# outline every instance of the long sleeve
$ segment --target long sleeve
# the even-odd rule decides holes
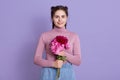
[[[43,37],[43,33],[40,37],[38,45],[36,51],[34,58],[34,63],[40,66],[45,67],[53,67],[53,61],[47,60],[42,58],[42,55],[45,47],[45,43]]]
[[[68,61],[71,62],[72,64],[75,64],[75,65],[80,65],[81,62],[81,48],[80,48],[80,41],[78,35],[75,35],[74,42],[73,42],[73,53],[71,55],[70,52],[65,51],[65,55],[67,58]],[[73,54],[73,55],[72,55]]]
[[[57,36],[60,35],[68,37],[68,41],[69,39],[70,41],[71,48],[67,50],[65,50],[65,55],[67,59],[67,61],[75,65],[80,65],[81,61],[81,52],[80,43],[79,36],[73,32],[71,32],[67,30],[64,28],[55,28],[51,30],[46,32],[42,33],[39,39],[38,45],[35,53],[34,59],[34,63],[42,67],[54,67],[54,63],[56,59],[55,60],[55,56],[51,53],[50,49],[50,45],[49,45],[52,40]],[[46,52],[46,57],[45,59],[43,58],[42,57],[44,49]]]

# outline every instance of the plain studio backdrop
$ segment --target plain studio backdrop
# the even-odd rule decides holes
[[[77,80],[120,80],[120,9],[119,0],[0,0],[0,80],[39,80],[40,70],[41,68],[33,63],[33,59],[39,38],[40,34],[45,31],[51,30],[51,28],[50,7],[56,5],[64,5],[68,6],[69,10],[69,16],[67,24],[67,29],[71,31],[75,32],[79,35],[81,44],[82,58],[82,62],[80,66],[74,66],[75,71]]]

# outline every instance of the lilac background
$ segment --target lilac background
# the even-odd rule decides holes
[[[51,29],[50,8],[53,5],[61,4],[66,5],[69,7],[69,12],[68,29],[75,32],[79,34],[81,42],[82,56],[82,63],[79,67],[75,65],[75,68],[77,80],[120,80],[120,27],[120,4],[119,6],[120,1],[118,0],[0,0],[0,80],[39,80],[39,77],[40,67],[37,66],[33,64],[33,58],[36,48],[39,36],[42,32],[46,31]]]

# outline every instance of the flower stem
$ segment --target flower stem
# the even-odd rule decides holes
[[[60,76],[60,68],[57,68],[57,71],[56,80],[58,80]]]

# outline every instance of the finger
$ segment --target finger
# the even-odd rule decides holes
[[[64,51],[61,51],[59,54],[59,55],[64,56],[65,52],[64,54]]]
[[[60,66],[64,65],[63,64],[63,61],[59,61],[58,64]]]
[[[64,62],[61,60],[57,60],[58,65],[59,64]]]

